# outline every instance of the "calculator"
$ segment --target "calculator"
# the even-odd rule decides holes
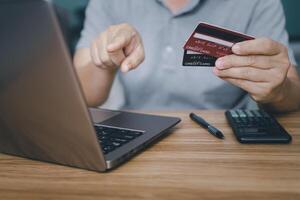
[[[263,110],[242,110],[236,109],[238,110],[229,110],[224,113],[237,139],[241,143],[251,143],[255,144],[262,143],[290,143],[292,139],[290,135],[277,121],[272,115]]]

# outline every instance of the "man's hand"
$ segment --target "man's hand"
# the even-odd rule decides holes
[[[142,63],[145,57],[143,44],[140,36],[138,32],[131,26],[127,24],[121,24],[109,27],[105,32],[101,33],[99,37],[94,40],[91,46],[90,50],[92,60],[95,65],[101,68],[115,71],[119,66],[122,72],[127,72],[135,68]]]
[[[77,50],[74,57],[74,64],[76,67],[87,102],[89,106],[98,106],[103,104],[106,100],[109,94],[117,69],[121,68],[124,73],[137,67],[144,59],[144,49],[140,35],[133,27],[127,24],[121,24],[119,25],[112,26],[102,33],[94,40],[89,48],[82,48]]]
[[[285,98],[288,81],[287,75],[291,65],[289,60],[287,48],[283,45],[270,39],[264,38],[252,40],[239,43],[233,46],[232,50],[234,54],[220,58],[217,61],[214,69],[214,73],[221,78],[247,91],[252,97],[256,101],[264,104],[278,102],[282,101]]]

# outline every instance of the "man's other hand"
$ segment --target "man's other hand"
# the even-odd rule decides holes
[[[216,67],[214,69],[214,73],[221,78],[245,90],[251,95],[253,99],[260,103],[270,103],[282,101],[285,97],[285,89],[288,82],[287,79],[287,75],[291,65],[288,55],[287,47],[277,42],[267,38],[258,38],[260,39],[251,40],[239,43],[233,46],[232,50],[234,54],[219,58],[216,63]]]

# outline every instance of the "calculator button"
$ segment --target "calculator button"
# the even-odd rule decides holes
[[[266,134],[268,133],[264,130],[260,130],[253,128],[244,128],[239,130],[241,131],[240,133],[241,135],[245,134],[243,135],[251,135],[249,134],[254,135],[261,135]]]
[[[245,111],[249,118],[250,116],[251,118],[254,117],[253,113],[249,110],[247,110]]]
[[[230,110],[230,112],[231,116],[235,118],[238,117],[239,117],[237,113],[233,110]]]
[[[240,110],[237,110],[238,115],[241,117],[247,117],[244,111]]]
[[[258,117],[262,117],[262,115],[260,114],[261,113],[256,110],[253,110],[253,113]]]
[[[259,130],[256,128],[243,128],[239,130],[242,132],[249,133],[257,133]]]
[[[266,118],[270,118],[270,115],[266,112],[260,112],[262,116]]]

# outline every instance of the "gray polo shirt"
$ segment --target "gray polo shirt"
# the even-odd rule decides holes
[[[246,106],[249,99],[245,91],[218,78],[212,72],[212,68],[202,67],[188,68],[182,66],[183,45],[199,21],[211,23],[258,37],[267,36],[288,46],[288,36],[285,30],[285,18],[280,0],[253,0],[249,1],[233,0],[190,0],[187,6],[174,15],[167,8],[162,0],[91,0],[86,12],[86,22],[77,48],[89,47],[92,40],[111,25],[125,22],[134,26],[140,33],[144,42],[146,57],[145,62],[137,69],[126,74],[118,74],[116,82],[113,87],[108,102],[119,102],[111,104],[110,108],[138,109],[226,109]],[[295,63],[294,55],[290,50],[290,59]]]

